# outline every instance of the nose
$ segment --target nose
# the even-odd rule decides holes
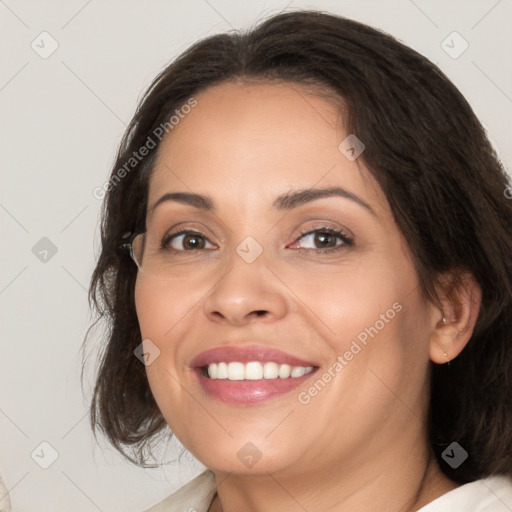
[[[279,319],[286,315],[288,306],[283,285],[266,265],[262,256],[252,263],[248,263],[235,253],[227,270],[211,289],[205,297],[203,304],[204,313],[212,321],[226,325],[241,326],[257,321],[271,322]]]

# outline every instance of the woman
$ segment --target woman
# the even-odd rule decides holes
[[[274,16],[245,34],[215,35],[194,45],[162,72],[144,96],[121,144],[103,204],[102,250],[91,282],[91,299],[110,326],[91,406],[91,420],[128,459],[144,466],[149,446],[167,427],[208,470],[150,511],[298,511],[365,510],[422,512],[508,510],[512,507],[512,236],[508,178],[466,100],[430,61],[381,32],[350,20],[315,11],[298,11]]]

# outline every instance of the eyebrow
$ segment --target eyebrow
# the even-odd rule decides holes
[[[288,192],[277,197],[273,204],[273,208],[281,211],[294,209],[305,204],[322,198],[335,197],[340,197],[348,199],[363,207],[376,217],[377,215],[371,206],[359,197],[351,192],[341,187],[330,187],[328,188],[319,188],[301,189]],[[214,211],[216,208],[213,199],[207,196],[199,194],[186,192],[173,192],[167,193],[160,197],[148,211],[148,216],[152,214],[157,207],[162,203],[172,201],[191,206],[204,211]]]

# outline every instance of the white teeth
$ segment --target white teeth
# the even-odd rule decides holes
[[[267,362],[264,364],[263,371],[263,377],[266,379],[274,379],[278,377],[279,377],[279,367],[277,363],[273,362]]]
[[[214,379],[218,378],[218,367],[217,363],[213,363],[208,366],[208,374],[210,378]]]
[[[228,377],[228,367],[226,363],[224,362],[220,362],[219,364],[218,362],[217,373],[217,378],[220,379],[227,379]]]
[[[254,361],[249,363],[233,362],[225,363],[227,362],[212,363],[207,367],[208,375],[211,379],[246,380],[276,379],[295,378],[300,377],[313,371],[313,366],[304,367],[298,366],[293,367],[287,364],[280,364],[273,362],[267,362],[263,363]]]
[[[231,380],[244,380],[245,375],[244,368],[244,364],[240,362],[230,362],[227,366],[228,379]],[[218,379],[218,374],[217,377]]]
[[[290,377],[291,373],[291,366],[287,364],[281,364],[279,368],[279,377],[282,378],[286,378]]]
[[[246,380],[259,380],[263,378],[263,365],[259,362],[250,362],[245,365],[245,370],[244,375]]]
[[[305,368],[303,367],[293,367],[291,370],[291,377],[300,377],[304,375],[305,373]]]

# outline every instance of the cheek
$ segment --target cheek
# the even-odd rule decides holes
[[[190,279],[176,280],[171,283],[149,277],[137,278],[134,292],[136,311],[143,341],[148,339],[159,349],[159,354],[152,364],[146,366],[146,370],[153,393],[160,405],[160,398],[179,394],[179,386],[176,381],[183,378],[183,351],[186,344],[180,342],[196,330],[195,324],[198,314],[202,314],[201,297],[206,293],[201,285],[196,286],[190,282]],[[181,367],[177,366],[181,360]]]
[[[428,365],[428,351],[426,317],[427,308],[419,288],[414,270],[403,265],[401,270],[389,262],[385,265],[366,266],[364,272],[333,273],[327,278],[316,281],[316,287],[303,285],[296,293],[308,298],[308,302],[317,316],[318,331],[326,334],[323,339],[330,345],[329,365],[318,378],[325,377],[328,383],[321,399],[314,398],[323,385],[305,389],[301,398],[305,401],[311,400],[313,417],[320,415],[326,410],[343,410],[358,426],[376,424],[397,401],[396,396],[400,396],[406,403],[420,403],[418,397],[423,391]]]
[[[374,262],[366,264],[362,261],[352,264],[343,265],[338,269],[331,269],[325,272],[313,272],[290,279],[294,283],[293,290],[298,297],[303,298],[304,304],[316,317],[315,322],[328,337],[334,339],[347,339],[355,336],[361,331],[379,321],[381,314],[385,314],[391,308],[388,317],[394,318],[397,306],[393,309],[394,302],[403,302],[404,290],[409,290],[411,285],[403,275],[396,273],[392,267]]]
[[[177,344],[173,342],[173,328],[183,315],[180,306],[180,301],[172,300],[173,295],[169,290],[150,279],[143,278],[137,280],[135,288],[135,303],[142,339],[153,352],[158,354],[151,364],[146,366],[147,377],[154,396],[162,411],[163,404],[161,400],[172,385],[173,381],[171,375],[175,374]]]
[[[165,419],[172,429],[176,426],[171,422],[177,416],[176,412],[182,405],[180,398],[180,386],[178,382],[176,368],[176,358],[177,344],[173,342],[173,328],[184,314],[183,310],[185,306],[181,301],[173,300],[175,294],[169,291],[169,287],[149,278],[144,277],[137,280],[135,288],[135,306],[143,340],[150,340],[159,350],[158,356],[150,364],[145,367],[151,391]]]
[[[164,328],[164,317],[161,310],[165,308],[165,301],[159,292],[152,286],[148,279],[142,278],[138,278],[136,282],[135,291],[135,301],[136,311],[143,340],[148,338],[158,345]]]
[[[421,294],[416,272],[412,263],[400,254],[393,255],[392,250],[368,261],[363,258],[353,259],[334,271],[309,273],[301,276],[289,276],[289,282],[293,282],[296,296],[305,298],[303,311],[331,346],[333,356],[346,354],[350,360],[357,358],[364,367],[368,357],[380,367],[386,364],[397,371],[407,364],[409,360],[426,352],[425,334],[427,327],[425,320],[426,304]]]
[[[172,282],[165,283],[160,280],[144,277],[137,279],[135,290],[135,302],[137,315],[143,338],[148,338],[158,345],[164,344],[173,330],[192,310],[197,302],[196,293],[190,293],[190,283]]]
[[[135,304],[138,321],[141,329],[141,334],[144,339],[146,331],[146,326],[150,321],[150,313],[151,309],[148,307],[151,300],[151,295],[149,292],[148,288],[140,278],[137,278],[135,286],[134,296],[135,298]]]

